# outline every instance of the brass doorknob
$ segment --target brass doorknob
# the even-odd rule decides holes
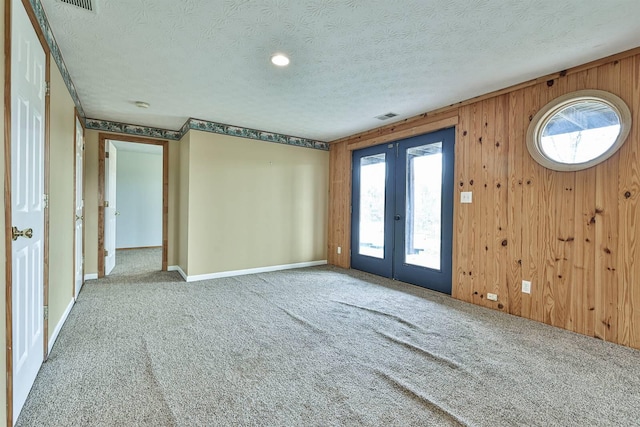
[[[32,228],[28,228],[24,230],[20,231],[16,226],[12,227],[12,240],[16,241],[19,237],[25,237],[31,239],[33,235],[33,231]]]

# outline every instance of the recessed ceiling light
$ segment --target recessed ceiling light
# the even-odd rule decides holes
[[[282,67],[289,65],[290,61],[288,57],[286,55],[282,54],[276,54],[271,57],[271,61],[274,65]]]
[[[146,109],[150,107],[150,104],[146,102],[142,101],[135,101],[134,103],[137,107],[141,108]]]

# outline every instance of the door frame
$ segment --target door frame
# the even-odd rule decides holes
[[[11,144],[12,126],[11,122],[12,116],[11,72],[12,64],[11,58],[12,52],[12,0],[5,0],[4,9],[5,15],[4,19],[5,29],[4,36],[5,50],[5,60],[4,105],[5,109],[4,120],[5,129],[4,134],[5,141],[4,146],[5,185],[4,190],[5,218],[5,279],[6,283],[5,292],[6,313],[5,317],[6,349],[6,420],[7,426],[13,426],[13,359],[12,284],[12,240],[11,236],[12,218]],[[45,54],[45,84],[50,85],[50,49],[33,10],[28,0],[21,0]],[[44,192],[48,196],[50,177],[49,168],[50,152],[49,148],[50,138],[50,97],[48,92],[45,97],[44,140]],[[44,215],[44,224],[43,289],[44,293],[43,298],[44,307],[48,307],[49,273],[49,209],[46,205]],[[44,363],[48,356],[48,319],[45,315],[43,326]]]
[[[156,145],[162,146],[163,165],[162,178],[162,245],[162,271],[167,271],[168,265],[168,202],[169,184],[168,180],[169,172],[169,144],[168,140],[155,139],[138,137],[120,134],[106,133],[100,132],[99,137],[98,178],[98,277],[101,278],[105,276],[105,251],[104,247],[105,237],[104,223],[105,217],[105,155],[106,141],[109,140]]]
[[[74,242],[74,253],[73,270],[75,276],[76,266],[76,250],[77,252],[76,244],[77,240],[76,231],[76,224],[75,215],[77,203],[77,166],[75,160],[77,156],[77,149],[76,132],[74,132],[74,203],[73,208],[74,212],[73,219],[74,217],[73,224],[74,234],[73,238]],[[82,234],[82,284],[84,285],[84,275],[85,237],[85,227],[86,229],[83,218]],[[75,108],[74,121],[74,131],[76,128],[76,121],[78,121],[82,127],[83,139],[84,141],[86,129],[84,122],[78,113],[77,108]],[[86,156],[83,153],[82,162],[82,183],[84,184],[86,174],[85,169]],[[74,277],[72,292],[72,297],[76,300],[76,282]],[[85,214],[85,207],[83,202],[82,212],[82,216],[84,219]],[[84,186],[83,184],[82,194],[84,200]],[[83,152],[84,150],[85,143],[83,140]]]

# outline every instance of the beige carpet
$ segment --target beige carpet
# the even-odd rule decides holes
[[[86,284],[59,337],[48,362],[42,367],[17,426],[412,426],[439,425],[500,426],[637,426],[640,419],[640,352],[471,305],[423,289],[358,272],[329,267],[320,267],[190,283],[184,283],[176,273],[153,272],[114,276]]]

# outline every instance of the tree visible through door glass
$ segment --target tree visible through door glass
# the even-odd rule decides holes
[[[438,270],[441,268],[442,198],[442,142],[410,148],[407,151],[406,201],[405,224],[405,263]]]
[[[378,154],[373,156],[363,157],[360,162],[360,210],[359,233],[359,254],[384,259],[384,236],[385,214],[385,195],[386,167],[385,154]]]

